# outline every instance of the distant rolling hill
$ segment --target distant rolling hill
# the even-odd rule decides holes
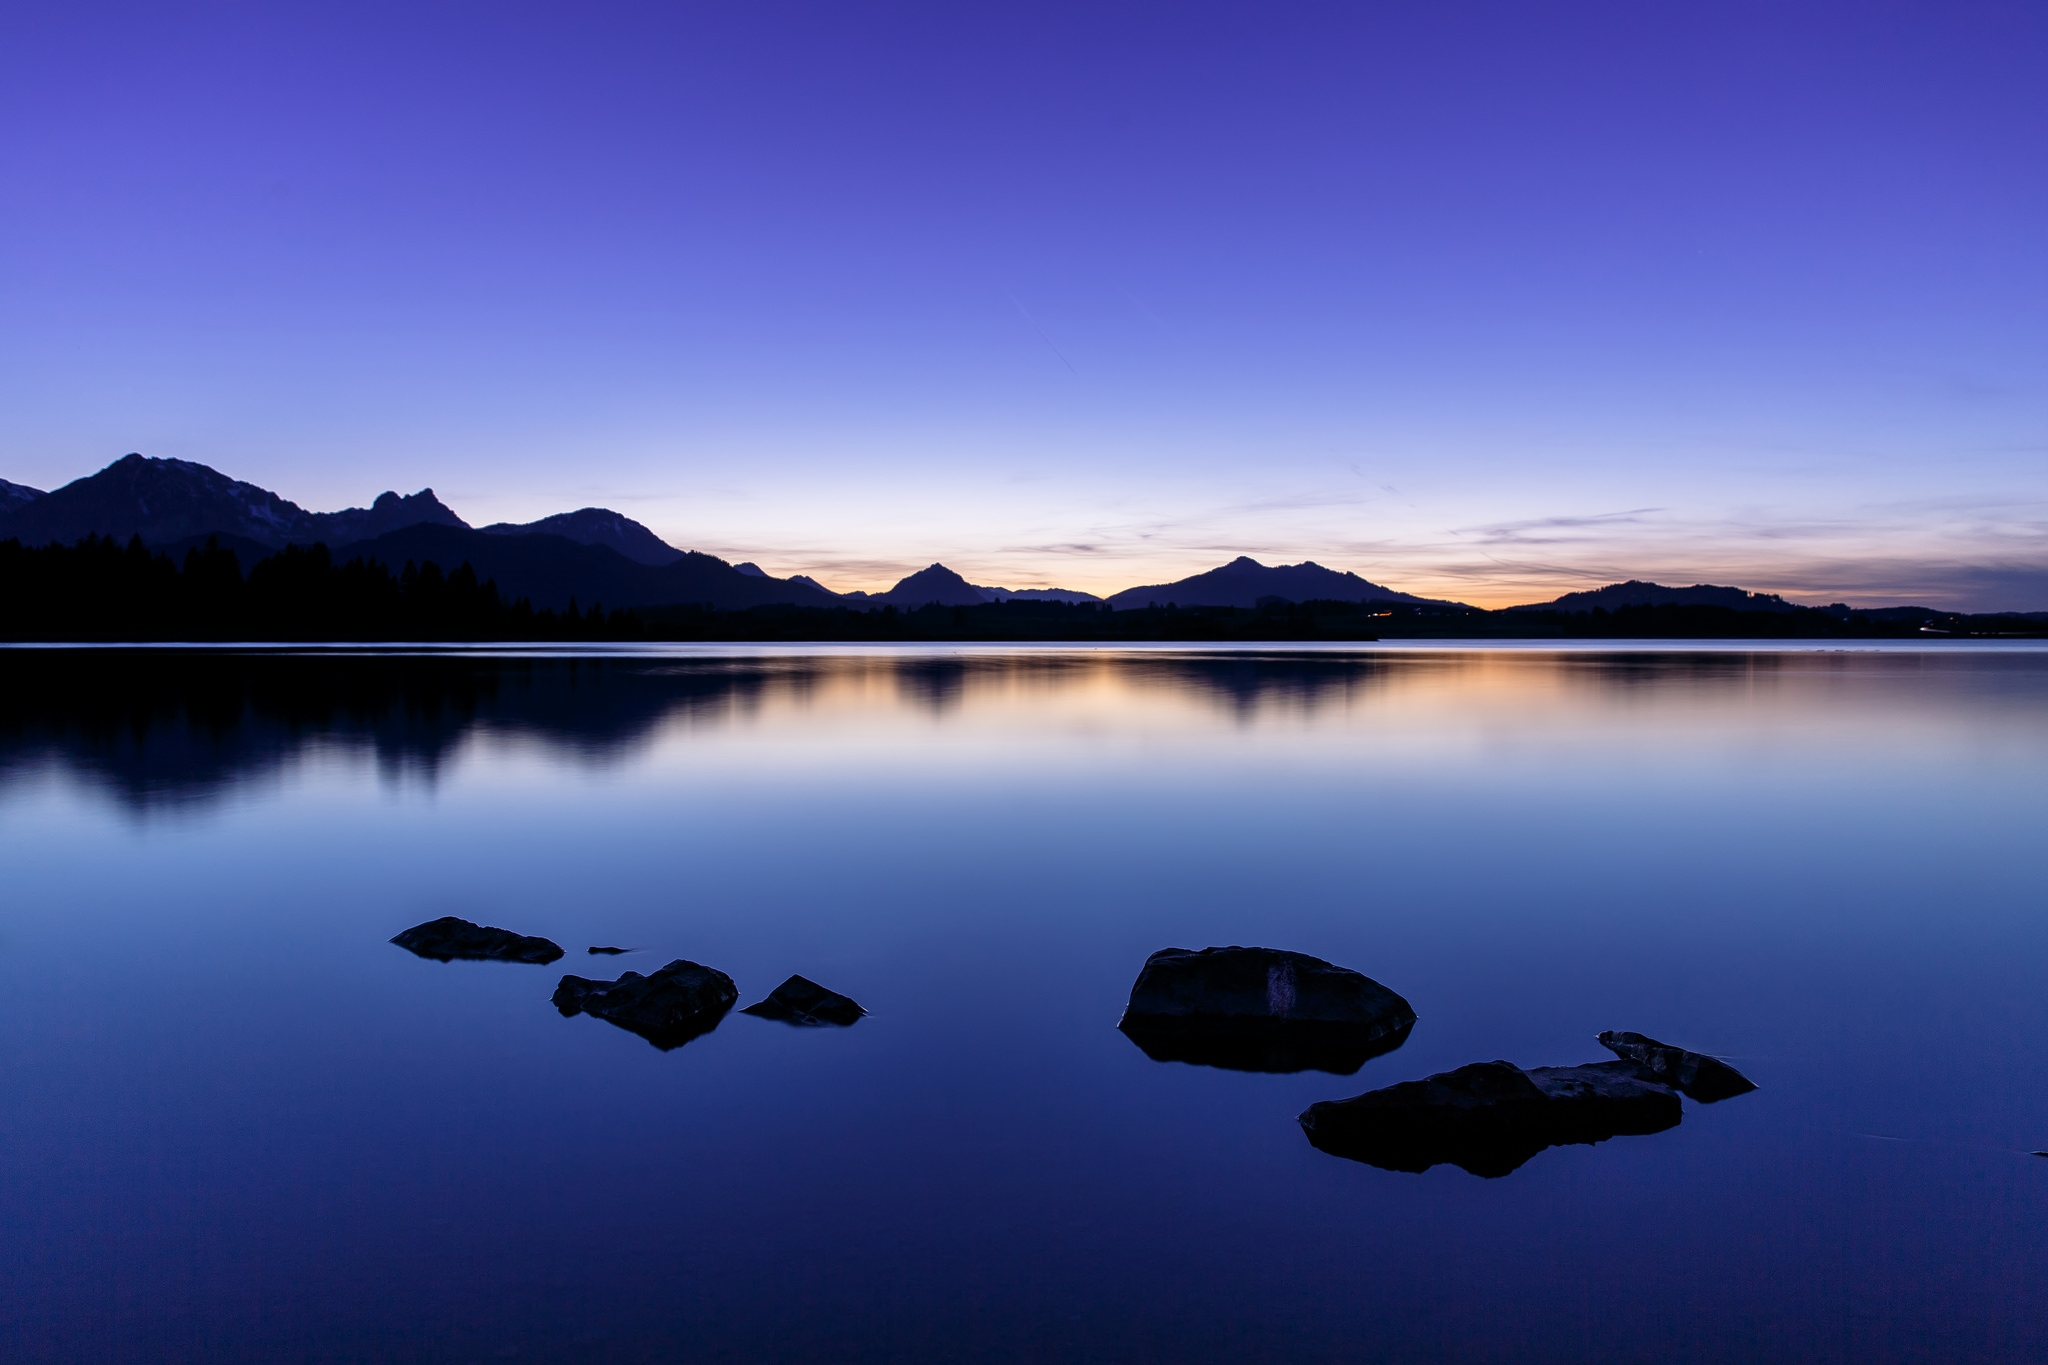
[[[1598,609],[1610,612],[1622,607],[1671,606],[1703,606],[1724,607],[1740,611],[1792,612],[1803,609],[1774,594],[1753,593],[1741,588],[1700,584],[1682,588],[1632,580],[1596,589],[1565,594],[1548,602],[1507,607],[1508,611],[1547,611],[1582,614]]]
[[[1251,608],[1267,597],[1296,602],[1321,600],[1358,602],[1382,600],[1402,603],[1440,605],[1433,601],[1374,584],[1353,573],[1333,571],[1311,562],[1288,566],[1267,566],[1243,555],[1225,566],[1170,583],[1132,588],[1110,596],[1108,603],[1119,610],[1171,605]]]
[[[1036,589],[1012,590],[1001,587],[983,587],[979,588],[987,600],[994,602],[1021,601],[1041,601],[1074,604],[1104,601],[1096,595],[1076,590],[1062,589]]]
[[[840,595],[843,604],[857,607],[894,606],[907,611],[930,605],[969,606],[1018,600],[1060,602],[1070,604],[1102,601],[1092,594],[1068,589],[1044,589],[1014,590],[972,584],[955,571],[937,562],[903,579],[887,591],[877,594],[857,592]],[[800,574],[790,581],[815,582]]]
[[[495,579],[501,598],[527,597],[536,608],[564,609],[573,597],[584,610],[597,601],[609,609],[698,604],[729,611],[776,604],[824,607],[838,605],[836,597],[811,585],[745,574],[721,558],[685,552],[665,565],[638,564],[606,545],[581,544],[561,536],[542,534],[503,534],[439,525],[418,525],[383,536],[331,549],[337,562],[358,556],[377,559],[396,569],[408,561],[433,561],[448,571],[467,561],[481,579]]]
[[[663,541],[645,525],[608,509],[588,507],[572,512],[557,514],[526,524],[496,523],[479,528],[488,535],[552,535],[589,545],[603,545],[640,564],[656,566],[670,564],[684,557],[685,553]]]

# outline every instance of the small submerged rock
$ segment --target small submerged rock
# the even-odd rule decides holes
[[[867,1012],[858,1003],[849,998],[826,989],[800,975],[792,975],[764,999],[743,1009],[742,1013],[801,1026],[850,1026]]]
[[[680,958],[647,976],[628,971],[615,981],[596,981],[572,975],[564,976],[551,1000],[565,1018],[584,1012],[644,1037],[657,1048],[669,1051],[713,1030],[737,1000],[736,986],[727,974]]]
[[[1711,1103],[1755,1090],[1757,1085],[1720,1059],[1665,1044],[1638,1033],[1609,1031],[1598,1034],[1598,1042],[1624,1060],[1635,1063],[1657,1080],[1676,1089],[1699,1103]]]
[[[389,941],[422,957],[445,962],[456,959],[493,960],[546,965],[563,957],[563,949],[543,937],[523,935],[499,928],[482,926],[454,916],[447,916],[412,927]]]
[[[1614,1136],[1649,1134],[1677,1126],[1683,1115],[1678,1095],[1628,1061],[1525,1070],[1503,1060],[1472,1064],[1417,1081],[1405,1082],[1346,1100],[1315,1103],[1298,1118],[1311,1144],[1325,1152],[1390,1170],[1417,1173],[1444,1162],[1485,1178],[1503,1177],[1549,1146],[1598,1143]]]
[[[587,953],[591,955],[622,955],[636,950],[623,947],[609,946],[591,946],[587,948]]]
[[[1314,1069],[1350,1075],[1371,1058],[1399,1048],[1417,1019],[1406,999],[1362,974],[1304,954],[1258,947],[1229,946],[1192,950],[1171,947],[1150,955],[1138,978],[1118,1027],[1153,1059],[1260,1072],[1292,1072]]]

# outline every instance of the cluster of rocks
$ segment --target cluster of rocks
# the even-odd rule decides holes
[[[1483,1177],[1504,1176],[1550,1146],[1596,1143],[1615,1136],[1656,1133],[1677,1125],[1683,1116],[1677,1095],[1665,1086],[1642,1078],[1634,1064],[1626,1062],[1524,1070],[1504,1060],[1474,1063],[1421,1080],[1401,1083],[1345,1100],[1318,1102],[1299,1115],[1300,1126],[1316,1149],[1390,1170],[1420,1172],[1446,1162]]]
[[[1309,1107],[1297,1119],[1311,1144],[1321,1151],[1391,1170],[1415,1173],[1446,1163],[1487,1178],[1506,1175],[1546,1148],[1663,1131],[1682,1121],[1680,1097],[1711,1104],[1757,1087],[1724,1061],[1632,1032],[1608,1031],[1598,1036],[1617,1061],[1526,1070],[1506,1061],[1488,1061]],[[1347,1076],[1406,1042],[1418,1018],[1407,999],[1363,974],[1305,954],[1258,947],[1159,950],[1146,960],[1118,1027],[1152,1059],[1274,1074],[1318,1070]],[[649,974],[628,971],[610,982],[565,974],[551,1000],[564,1017],[588,1014],[671,1050],[714,1030],[739,1000],[731,976],[680,958]],[[391,942],[432,960],[493,960],[544,965],[561,959],[564,951],[551,941],[448,916],[408,929]],[[848,1027],[866,1013],[858,1003],[797,974],[741,1013],[803,1027]],[[592,945],[591,955],[615,955],[633,950]]]
[[[649,974],[628,971],[612,982],[565,974],[551,1000],[565,1018],[584,1013],[639,1035],[661,1050],[672,1050],[715,1029],[738,1000],[737,986],[726,973],[680,958]],[[407,930],[390,941],[420,956],[446,962],[457,958],[547,964],[562,958],[563,950],[549,940],[476,924],[454,917],[445,917]],[[867,1012],[856,1002],[794,974],[763,999],[740,1012],[803,1027],[850,1026]],[[588,953],[612,955],[633,951],[625,948],[592,946]]]
[[[1521,1068],[1505,1061],[1480,1062],[1353,1097],[1311,1105],[1297,1120],[1313,1146],[1326,1152],[1394,1171],[1420,1172],[1445,1162],[1486,1178],[1506,1175],[1546,1148],[1663,1131],[1682,1121],[1680,1096],[1710,1104],[1757,1088],[1727,1063],[1632,1032],[1608,1031],[1598,1039],[1619,1060],[1568,1067]],[[1406,1041],[1417,1019],[1406,999],[1362,974],[1301,954],[1265,948],[1231,946],[1199,950],[1171,948],[1152,954],[1138,977],[1119,1028],[1152,1058],[1243,1070],[1289,1072],[1316,1069],[1347,1075]]]

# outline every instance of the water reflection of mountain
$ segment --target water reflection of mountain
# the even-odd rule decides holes
[[[935,715],[942,715],[959,707],[966,696],[971,669],[985,674],[991,671],[1009,671],[1016,666],[1013,661],[1001,659],[976,659],[971,662],[956,658],[905,658],[889,661],[898,694],[915,705]]]
[[[125,650],[15,650],[0,658],[0,782],[47,766],[77,774],[135,809],[205,798],[287,767],[315,747],[359,752],[388,773],[434,775],[473,734],[538,742],[578,761],[609,764],[637,752],[666,724],[719,727],[768,706],[855,705],[855,724],[891,708],[947,722],[974,708],[1100,686],[1149,704],[1173,698],[1244,723],[1271,711],[1318,715],[1367,703],[1397,725],[1410,704],[1524,713],[1547,694],[1564,718],[1590,693],[1601,703],[1576,719],[1596,729],[1616,724],[1615,699],[1683,703],[1709,696],[1738,701],[1763,689],[1811,688],[1837,713],[1851,698],[1842,677],[1911,671],[1919,689],[1936,688],[2031,717],[2038,715],[2038,656],[1960,658],[1711,652],[1564,653],[1507,651],[1406,654],[1311,651],[1049,651],[1008,654],[842,653],[718,658],[661,653],[518,657],[459,652],[411,654]]]
[[[13,651],[0,675],[0,780],[53,764],[98,785],[134,808],[207,799],[239,783],[281,771],[314,746],[364,751],[387,773],[435,774],[470,736],[481,733],[534,740],[594,763],[613,762],[636,751],[658,727],[678,717],[716,726],[757,706],[771,693],[802,705],[840,677],[881,678],[899,705],[943,718],[980,689],[1015,685],[1059,689],[1109,667],[1139,688],[1171,690],[1247,715],[1266,702],[1309,706],[1350,695],[1377,679],[1387,664],[1358,656],[1277,654],[930,656],[835,655],[712,660],[655,656],[495,657],[470,653],[412,654],[125,650]]]
[[[1385,657],[1327,652],[1224,651],[1140,652],[1074,652],[885,659],[878,662],[892,673],[897,697],[938,717],[958,709],[976,690],[1018,684],[1042,689],[1076,685],[1108,668],[1131,690],[1149,693],[1175,693],[1218,705],[1242,719],[1263,707],[1276,705],[1305,710],[1350,699],[1385,682],[1393,666],[1413,671],[1431,661],[1413,657],[1392,665]],[[863,662],[871,666],[878,661],[869,655]]]
[[[1312,652],[1222,652],[1196,655],[1135,655],[1128,664],[1148,681],[1160,683],[1223,705],[1240,719],[1248,718],[1262,707],[1276,705],[1306,710],[1354,699],[1363,692],[1385,684],[1393,666],[1410,669],[1430,666],[1428,658],[1410,658],[1394,663],[1383,657]]]
[[[208,798],[242,782],[284,768],[312,745],[366,750],[385,772],[436,772],[468,736],[481,730],[535,739],[593,761],[611,760],[633,751],[658,724],[679,713],[717,715],[759,693],[766,681],[764,669],[735,666],[678,671],[627,658],[487,658],[470,655],[308,655],[138,651],[56,651],[13,653],[0,677],[0,779],[54,762],[138,807]]]

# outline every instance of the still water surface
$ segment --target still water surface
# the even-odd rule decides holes
[[[644,652],[581,658],[7,655],[0,750],[0,1358],[24,1361],[1099,1361],[1910,1361],[2048,1359],[2048,1070],[2048,651],[1657,650]],[[1387,1172],[1312,1150],[1294,1121],[1305,1105],[1495,1057],[1532,1067],[1604,1060],[1595,1032],[1630,1028],[1729,1058],[1763,1087],[1655,1135],[1545,1151],[1505,1178]],[[1151,1061],[1113,1028],[1138,968],[1155,948],[1233,943],[1294,948],[1367,972],[1409,998],[1421,1018],[1407,1044],[1351,1076],[1254,1074]],[[800,1030],[738,1014],[676,1052],[548,1004],[559,975],[649,971],[679,956],[726,970],[749,1003],[795,971],[859,999],[872,1013],[849,1030]],[[554,967],[418,960],[386,940],[444,913],[553,938],[571,953]]]

